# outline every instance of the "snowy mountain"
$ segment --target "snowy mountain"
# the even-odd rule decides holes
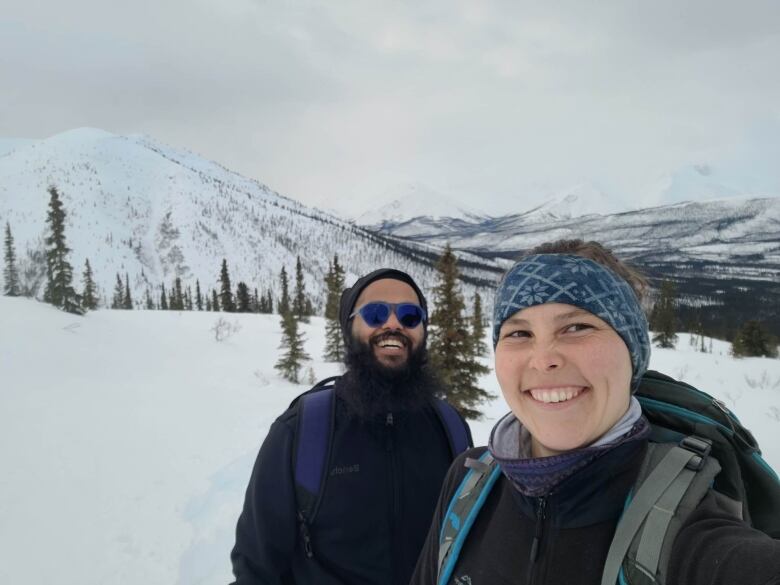
[[[407,269],[428,289],[435,281],[434,263],[440,250],[425,244],[409,243],[369,231],[278,194],[260,182],[242,176],[186,150],[175,149],[144,136],[120,136],[96,129],[80,128],[39,141],[9,141],[5,153],[0,155],[0,224],[10,223],[26,284],[40,295],[45,270],[41,253],[50,184],[58,186],[67,214],[67,235],[77,288],[85,259],[89,260],[104,298],[111,294],[117,275],[129,274],[131,290],[137,302],[148,289],[158,299],[160,284],[170,285],[177,276],[193,288],[197,278],[205,292],[216,286],[221,260],[227,258],[233,285],[242,280],[261,291],[276,286],[282,266],[293,272],[297,255],[302,259],[306,285],[316,304],[324,302],[324,276],[335,253],[347,269],[347,283],[358,275],[384,265]],[[464,253],[462,267],[467,284],[464,291],[470,298],[475,286],[485,286],[497,278],[501,264]]]
[[[364,214],[358,218],[357,223],[385,234],[422,241],[428,238],[451,234],[455,235],[475,224],[489,224],[497,215],[489,215],[465,208],[439,195],[420,192],[382,207],[373,214]],[[546,187],[532,187],[518,195],[515,207],[521,211],[517,215],[528,222],[541,223],[595,214],[605,215],[625,211],[626,204],[612,197],[595,185],[588,183],[580,183],[567,188],[554,191]],[[529,207],[525,202],[542,200],[541,204]]]
[[[590,215],[607,215],[626,211],[626,204],[611,197],[604,191],[591,183],[581,183],[550,195],[547,202],[527,212],[524,216],[540,221],[544,220],[551,221],[562,219],[570,219]]]
[[[413,220],[429,219],[435,221],[458,220],[464,219],[472,221],[487,219],[489,216],[472,207],[455,201],[420,183],[406,183],[388,189],[385,194],[380,200],[392,199],[390,202],[360,214],[355,219],[355,224],[381,229]]]
[[[80,318],[28,299],[0,298],[0,457],[3,472],[0,481],[0,583],[55,583],[59,585],[166,585],[223,584],[231,581],[229,555],[252,464],[270,425],[296,395],[308,388],[281,380],[274,369],[281,334],[278,318],[270,315],[232,315],[228,319],[242,326],[230,339],[217,343],[212,330],[219,313],[97,310]],[[780,471],[780,360],[765,358],[731,359],[728,344],[714,339],[711,353],[698,353],[681,334],[676,350],[652,348],[651,367],[694,385],[721,399],[754,434],[769,464]],[[485,406],[485,420],[470,423],[475,445],[485,445],[494,422],[507,411],[492,370],[478,384],[497,398]],[[320,361],[325,346],[324,319],[314,318],[302,326],[316,378],[339,374],[338,365]],[[483,360],[492,369],[492,356]]]
[[[718,199],[741,197],[754,197],[761,195],[751,188],[751,180],[747,177],[731,177],[717,167],[703,163],[701,164],[684,166],[671,172],[662,174],[644,189],[639,199],[647,207],[694,201],[706,201]]]

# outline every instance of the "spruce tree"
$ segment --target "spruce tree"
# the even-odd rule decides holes
[[[296,279],[293,303],[292,309],[296,317],[301,321],[307,323],[309,322],[309,312],[311,309],[311,303],[306,301],[308,301],[306,293],[300,256],[298,256],[296,262]]]
[[[196,288],[195,305],[198,311],[203,311],[203,300],[199,282],[199,280],[196,280]]]
[[[274,367],[276,368],[284,378],[294,383],[299,383],[300,379],[300,370],[302,366],[302,362],[310,359],[304,348],[305,336],[298,330],[298,321],[292,311],[289,310],[281,315],[282,339],[279,348],[284,352]]]
[[[329,269],[325,279],[326,291],[325,317],[326,321],[326,349],[323,357],[326,361],[337,362],[342,362],[344,358],[344,344],[339,317],[339,309],[341,294],[345,285],[345,276],[343,267],[339,263],[337,253],[332,262],[329,262]]]
[[[176,277],[173,284],[169,297],[169,306],[171,310],[181,311],[185,310],[185,303],[181,279],[180,277]]]
[[[160,303],[160,310],[169,310],[168,300],[167,297],[165,288],[164,283],[160,286],[162,286]]]
[[[237,286],[236,299],[237,305],[236,312],[246,313],[251,312],[251,299],[248,286],[243,282],[239,282]]]
[[[4,243],[5,247],[4,260],[5,258],[4,273],[4,295],[13,297],[21,295],[21,289],[16,257],[14,242],[9,222],[6,222],[5,237]]]
[[[736,335],[732,344],[732,355],[739,357],[760,357],[762,356],[774,358],[778,357],[778,340],[773,336],[769,332],[762,323],[756,320],[749,320],[743,326]]]
[[[207,296],[204,298],[206,299],[205,304],[205,309],[207,312],[211,312],[212,310],[212,306],[211,299]]]
[[[261,311],[261,301],[258,294],[258,290],[255,286],[251,302],[251,312],[260,313]]]
[[[133,309],[133,302],[129,286],[129,276],[126,272],[125,279],[125,289],[123,301],[123,308],[129,310]]]
[[[125,302],[124,298],[125,290],[124,285],[118,272],[116,275],[116,281],[111,305],[111,309],[125,309]]]
[[[267,292],[266,299],[266,313],[271,315],[274,311],[273,297],[271,289],[269,288]]]
[[[219,312],[220,310],[219,302],[217,293],[215,289],[212,289],[211,298],[211,302],[212,310],[215,312]]]
[[[471,331],[473,348],[473,352],[476,357],[482,357],[487,356],[488,348],[484,340],[485,327],[483,318],[481,297],[478,292],[475,292],[473,302],[473,312],[471,320]]]
[[[55,186],[50,186],[48,190],[50,195],[49,208],[46,221],[48,225],[49,233],[45,240],[46,248],[47,274],[48,278],[44,298],[53,305],[73,314],[84,314],[79,296],[72,287],[72,268],[68,260],[69,249],[66,244],[65,227],[66,214],[58,192]]]
[[[83,274],[83,281],[82,306],[84,310],[95,310],[97,307],[97,297],[96,286],[94,282],[92,270],[88,258],[85,262],[85,266]]]
[[[673,283],[668,280],[664,280],[661,285],[660,297],[652,309],[649,326],[654,333],[652,340],[658,347],[665,348],[674,348],[677,340],[676,330],[677,328],[677,320],[675,312],[675,288]]]
[[[147,310],[154,310],[155,308],[154,302],[152,298],[151,293],[148,287],[149,286],[147,286],[145,294],[145,306]]]
[[[285,267],[282,267],[280,274],[281,292],[281,297],[277,304],[279,315],[284,315],[291,311],[289,292],[289,281]]]
[[[229,312],[235,312],[236,309],[231,286],[226,259],[223,259],[220,274],[220,281],[221,287],[220,296],[220,300],[222,311]]]
[[[459,272],[457,266],[457,259],[448,243],[444,252],[437,264],[438,283],[433,292],[435,309],[430,318],[430,361],[442,381],[445,395],[448,401],[459,410],[464,417],[471,419],[481,418],[482,414],[478,409],[479,405],[490,398],[489,394],[477,385],[478,377],[489,372],[488,368],[479,362],[474,352],[473,336],[464,313],[465,307],[458,285]]]

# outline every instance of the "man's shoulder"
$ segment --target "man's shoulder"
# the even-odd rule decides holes
[[[276,422],[286,425],[294,430],[297,425],[302,403],[306,400],[306,397],[316,394],[329,388],[332,389],[338,377],[332,377],[321,380],[309,389],[303,392],[293,399],[285,411],[277,417]]]

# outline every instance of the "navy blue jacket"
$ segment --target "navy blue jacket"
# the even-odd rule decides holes
[[[297,522],[292,457],[298,418],[297,406],[293,406],[274,422],[260,450],[248,487],[243,511],[238,521],[235,546],[231,554],[236,585],[314,584],[319,585],[407,585],[430,525],[442,482],[453,459],[446,432],[432,406],[416,413],[401,412],[371,423],[359,421],[350,415],[337,391],[330,467],[319,510],[310,530],[314,559],[306,558]]]

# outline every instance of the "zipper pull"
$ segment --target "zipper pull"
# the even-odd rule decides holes
[[[542,528],[545,517],[546,503],[546,496],[539,497],[536,514],[537,516],[536,528],[530,554],[530,558],[531,564],[535,562],[538,556],[542,532]]]
[[[393,432],[394,418],[392,412],[389,412],[386,417],[386,427],[387,431],[386,436],[386,449],[389,454],[393,449]]]
[[[310,534],[308,528],[308,523],[302,511],[298,511],[297,513],[305,554],[307,558],[313,558],[313,549]]]

